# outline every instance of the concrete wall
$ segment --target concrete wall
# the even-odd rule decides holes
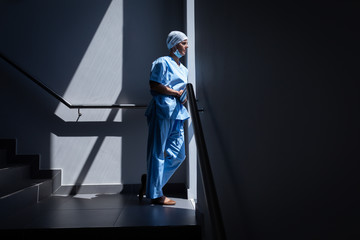
[[[359,37],[358,24],[360,6],[354,1],[330,1],[322,3],[267,3],[196,0],[195,5],[196,27],[196,63],[198,104],[206,110],[201,116],[227,233],[229,239],[353,239],[359,238],[358,221],[360,216],[359,169],[359,54],[358,49]],[[199,197],[199,206],[204,207],[204,200]],[[209,227],[206,231],[210,240],[211,231]]]
[[[81,0],[50,1],[40,0],[31,1],[0,1],[0,52],[73,104],[99,104],[130,103],[147,105],[151,97],[148,88],[148,80],[151,62],[160,56],[168,54],[165,42],[168,33],[175,29],[184,31],[184,2],[180,0],[135,0],[97,0],[93,1]],[[77,122],[78,114],[76,109],[70,110],[4,62],[0,61],[0,72],[1,138],[18,138],[18,154],[41,154],[41,169],[63,169],[62,185],[114,185],[140,183],[140,175],[146,171],[146,153],[147,127],[143,109],[133,110],[108,109],[104,110],[81,110],[82,115]],[[186,168],[182,167],[171,181],[176,182],[186,182]]]

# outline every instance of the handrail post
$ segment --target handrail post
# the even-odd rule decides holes
[[[199,157],[200,167],[202,177],[202,181],[204,188],[205,196],[208,206],[210,216],[210,220],[212,225],[214,229],[214,233],[217,239],[222,240],[226,239],[226,236],[221,214],[220,207],[217,195],[214,181],[213,176],[211,169],[206,145],[199,114],[198,109],[197,103],[194,92],[192,84],[188,82],[187,87],[190,109],[192,120],[196,143]]]

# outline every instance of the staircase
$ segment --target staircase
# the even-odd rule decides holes
[[[16,150],[17,142],[13,139],[0,139],[0,238],[7,236],[12,239],[47,239],[54,237],[64,239],[68,238],[91,239],[156,239],[167,236],[173,240],[177,239],[202,240],[202,230],[198,222],[196,212],[187,198],[175,198],[177,202],[176,206],[163,207],[151,205],[148,199],[144,200],[140,203],[137,196],[138,187],[132,187],[127,191],[115,194],[93,194],[88,198],[89,194],[65,195],[55,193],[61,186],[61,170],[39,170],[39,155],[19,155]]]
[[[16,211],[20,211],[25,208],[38,202],[50,196],[54,191],[60,187],[61,183],[61,170],[40,170],[39,165],[40,155],[21,155],[17,154],[17,141],[14,139],[0,139],[0,219],[0,223],[5,220],[8,216]]]

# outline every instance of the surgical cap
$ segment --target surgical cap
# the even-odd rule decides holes
[[[188,39],[186,35],[182,32],[178,31],[171,31],[168,36],[166,41],[168,49],[170,49],[177,45],[179,43],[187,39]]]

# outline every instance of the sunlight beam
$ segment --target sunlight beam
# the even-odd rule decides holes
[[[116,103],[122,88],[123,66],[123,0],[112,1],[95,34],[74,75],[63,97],[73,104],[89,104],[98,105],[103,104],[110,105]],[[106,121],[111,109],[81,109],[82,115],[78,121]],[[68,108],[60,103],[57,108],[55,114],[65,121],[68,122],[76,121],[77,117],[77,110]],[[119,115],[114,121],[122,121],[120,108]]]

